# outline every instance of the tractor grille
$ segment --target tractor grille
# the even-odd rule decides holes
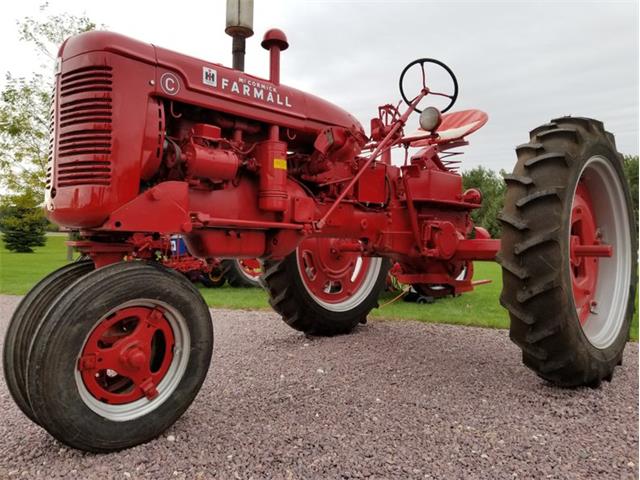
[[[63,73],[60,80],[58,103],[57,146],[57,160],[56,183],[57,187],[64,187],[84,185],[109,185],[111,176],[112,97],[112,70],[110,66],[90,66],[80,68]]]

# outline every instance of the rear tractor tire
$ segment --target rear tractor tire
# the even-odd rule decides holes
[[[270,261],[264,264],[265,272],[262,278],[263,284],[269,295],[269,303],[290,327],[310,335],[327,336],[350,333],[359,323],[366,323],[367,314],[378,305],[377,301],[380,293],[385,287],[387,273],[391,264],[381,257],[362,257],[358,253],[348,252],[332,253],[332,243],[336,239],[318,238],[304,240],[297,250],[278,263]]]
[[[623,171],[622,156],[617,152],[613,135],[605,131],[601,122],[584,118],[563,117],[534,129],[530,134],[530,142],[516,148],[518,161],[512,175],[506,175],[507,189],[504,210],[498,215],[503,225],[502,246],[497,259],[502,266],[503,282],[501,302],[511,315],[510,337],[522,350],[524,363],[544,379],[563,387],[598,386],[602,380],[611,380],[616,365],[620,364],[629,333],[637,284],[637,241],[630,193]]]
[[[53,303],[44,316],[31,344],[27,360],[27,393],[34,414],[41,426],[63,443],[78,449],[95,452],[107,452],[130,447],[153,439],[174,423],[186,410],[194,399],[204,380],[211,360],[213,335],[209,311],[198,291],[184,276],[160,266],[138,262],[122,262],[95,270],[69,286]]]

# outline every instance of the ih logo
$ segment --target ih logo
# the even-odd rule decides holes
[[[217,87],[217,71],[213,69],[207,67],[203,67],[203,76],[202,78],[203,84],[208,85],[215,87]]]

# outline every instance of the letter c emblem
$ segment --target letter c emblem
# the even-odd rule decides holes
[[[180,82],[178,78],[175,74],[167,72],[162,75],[160,79],[160,85],[163,91],[167,94],[172,96],[177,94],[180,90]]]

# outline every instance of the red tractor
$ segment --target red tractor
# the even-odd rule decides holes
[[[35,286],[15,311],[4,345],[4,369],[11,395],[26,415],[68,446],[98,452],[117,450],[148,441],[174,423],[193,401],[209,369],[214,336],[208,307],[189,280],[155,262],[136,251],[136,235],[182,234],[191,253],[200,258],[261,258],[265,269],[263,278],[272,306],[292,328],[315,336],[351,333],[375,306],[391,263],[400,264],[399,281],[407,285],[444,285],[458,293],[473,289],[472,261],[499,261],[503,268],[502,304],[510,311],[510,336],[522,350],[524,363],[544,379],[564,387],[593,386],[611,378],[627,341],[637,280],[636,243],[629,193],[614,139],[600,121],[563,116],[532,130],[528,141],[516,149],[518,161],[508,183],[501,242],[474,225],[469,214],[482,203],[478,189],[463,190],[461,176],[448,159],[488,117],[478,109],[448,113],[458,97],[458,84],[452,70],[440,61],[424,58],[409,63],[400,76],[400,93],[407,106],[384,104],[371,122],[369,135],[352,115],[322,99],[279,83],[280,52],[289,46],[283,32],[270,29],[261,44],[271,55],[269,80],[107,32],[89,32],[70,38],[60,47],[51,117],[52,133],[45,204],[51,221],[81,232],[82,239],[73,244],[92,259],[60,268]],[[450,90],[435,89],[431,82],[438,70],[449,78]],[[419,130],[405,131],[412,113],[418,113]],[[401,166],[392,163],[392,149],[403,155]],[[441,110],[426,104],[445,100]],[[409,80],[415,80],[415,91],[408,91]]]

